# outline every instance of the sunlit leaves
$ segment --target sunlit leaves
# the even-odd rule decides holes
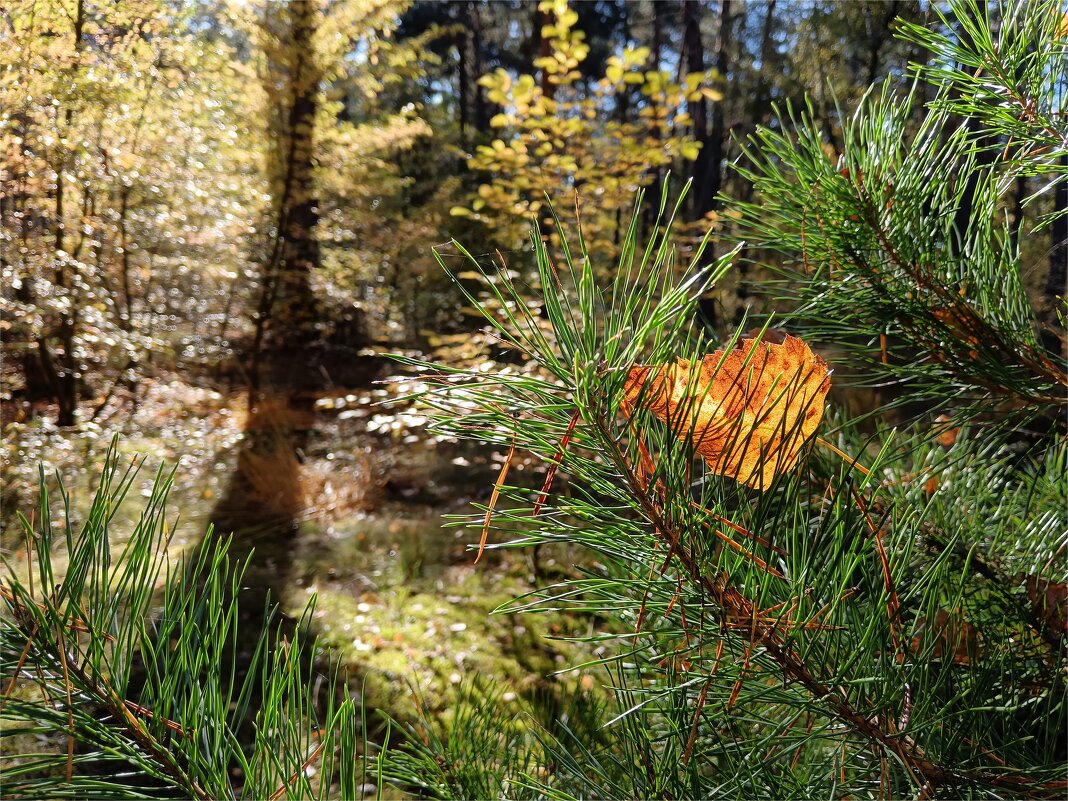
[[[480,220],[493,228],[507,245],[521,240],[531,217],[543,213],[545,194],[559,195],[562,187],[586,188],[588,202],[582,216],[591,253],[612,255],[616,252],[620,214],[628,210],[635,189],[649,184],[678,159],[692,161],[698,157],[700,145],[690,134],[689,104],[715,91],[716,72],[685,74],[679,83],[671,71],[652,64],[649,47],[627,48],[607,60],[604,77],[584,84],[579,68],[589,54],[581,32],[573,29],[578,16],[563,0],[542,3],[539,10],[553,21],[543,29],[552,53],[533,61],[540,74],[514,75],[501,67],[479,79],[488,99],[503,109],[490,120],[497,138],[469,153],[468,166],[495,178],[480,185],[476,202],[452,209],[451,214]],[[632,94],[636,100],[629,112],[621,112]]]
[[[247,123],[255,94],[246,83],[249,77],[228,42],[200,35],[206,20],[224,29],[225,12],[148,0],[117,4],[81,4],[81,17],[72,16],[71,5],[52,2],[21,3],[4,10],[10,45],[0,50],[0,73],[9,78],[0,85],[0,165],[19,199],[13,214],[3,216],[4,241],[19,242],[3,265],[25,280],[14,298],[5,289],[4,316],[20,308],[18,342],[37,341],[65,356],[68,341],[76,372],[85,376],[102,368],[118,372],[152,351],[165,354],[171,343],[211,318],[209,308],[223,305],[252,222],[246,208],[261,193]],[[168,308],[178,294],[194,298],[181,309]]]
[[[680,360],[667,365],[631,367],[624,388],[628,412],[644,408],[666,424],[681,439],[689,443],[713,471],[758,489],[770,488],[775,478],[796,466],[803,444],[816,432],[823,415],[823,406],[830,387],[830,372],[824,359],[814,354],[805,342],[788,334],[772,337],[770,333],[761,338],[743,338],[737,347],[707,355],[699,361]]]

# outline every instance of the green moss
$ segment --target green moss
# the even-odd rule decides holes
[[[577,646],[548,639],[550,633],[569,633],[576,624],[564,614],[516,615],[491,613],[503,603],[530,589],[524,556],[516,552],[488,559],[476,567],[462,546],[472,533],[457,537],[455,529],[442,529],[433,515],[410,518],[375,517],[342,521],[329,530],[307,525],[301,528],[295,556],[296,574],[306,576],[306,587],[292,589],[285,600],[288,612],[296,614],[314,592],[317,598],[314,624],[324,645],[330,648],[363,691],[366,704],[400,719],[413,719],[419,706],[445,722],[454,699],[454,690],[467,675],[489,677],[507,698],[538,698],[573,691],[578,676],[556,677],[553,672],[590,657]]]

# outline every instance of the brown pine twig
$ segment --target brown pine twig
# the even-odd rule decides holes
[[[300,768],[296,771],[269,797],[269,801],[278,801],[286,792],[293,783],[318,759],[325,747],[325,740],[320,739],[319,743],[302,764]]]
[[[535,504],[532,516],[536,518],[539,514],[547,498],[554,478],[561,464],[567,447],[570,442],[580,415],[577,410],[571,417],[567,428],[556,453],[546,473],[543,485]]]
[[[195,730],[187,730],[177,723],[167,718],[159,718],[153,711],[130,700],[127,700],[123,703],[132,711],[149,719],[159,719],[165,727],[179,734],[188,739],[194,735]]]
[[[699,727],[700,717],[715,670],[715,666],[709,675],[704,684],[696,705],[693,720],[683,755],[683,766],[688,765]]]
[[[826,705],[828,711],[856,733],[896,756],[907,771],[936,786],[959,786],[975,784],[1012,791],[1033,798],[1051,797],[1068,789],[1068,782],[1039,782],[1031,776],[1013,773],[996,773],[986,769],[961,769],[941,764],[930,758],[920,744],[906,734],[890,734],[882,728],[877,717],[869,717],[856,710],[845,695],[823,682],[782,638],[777,628],[757,622],[753,628],[753,639],[783,672],[785,681],[803,688],[816,700]],[[702,587],[726,618],[752,619],[751,604],[721,576],[709,577],[690,554],[680,549],[673,554],[691,582]],[[597,422],[604,441],[609,444],[607,454],[617,466],[661,542],[669,544],[677,540],[679,534],[671,529],[658,509],[651,502],[608,428],[604,420]]]
[[[55,630],[63,675],[64,690],[66,698],[68,727],[67,746],[67,759],[65,775],[65,780],[67,784],[71,783],[73,776],[74,738],[74,716],[70,676],[68,666],[66,647],[62,631],[62,626],[57,626]]]
[[[493,512],[502,487],[505,481],[516,450],[516,437],[514,431],[509,451],[493,489],[486,513],[477,555],[474,563],[477,564],[483,553],[487,540]]]

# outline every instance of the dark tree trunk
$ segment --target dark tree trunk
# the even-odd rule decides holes
[[[716,197],[721,189],[723,180],[722,167],[727,133],[725,105],[721,102],[714,109],[710,129],[708,125],[708,110],[706,102],[702,97],[694,113],[694,135],[702,144],[695,167],[695,182],[692,215],[694,219],[702,218],[716,207]],[[700,18],[699,9],[695,0],[684,0],[684,39],[687,56],[687,67],[690,72],[704,71],[704,49],[700,34]],[[715,67],[721,79],[725,79],[729,68],[728,48],[730,44],[731,0],[721,0],[717,51]],[[717,327],[718,315],[712,297],[701,298],[700,311],[709,326]],[[711,239],[704,257],[710,262],[716,258],[716,242]]]
[[[663,189],[663,176],[661,170],[657,167],[650,182],[647,195],[648,200],[641,216],[641,234],[643,238],[648,235],[656,220],[656,214]],[[651,54],[652,62],[648,67],[653,71],[659,71],[663,62],[663,25],[668,4],[663,2],[653,2],[652,7],[653,16],[652,21],[653,25],[651,47]],[[660,133],[656,126],[655,120],[650,119],[650,137],[655,140],[660,140]]]
[[[654,2],[652,6],[653,16],[653,24],[651,48],[653,63],[653,69],[659,69],[662,62],[663,38],[663,4]]]
[[[869,43],[869,55],[865,83],[870,86],[875,83],[881,70],[881,54],[883,45],[891,39],[890,25],[899,14],[900,0],[890,0],[890,2],[865,6],[865,18],[868,25]],[[877,17],[876,13],[877,9],[884,12]]]
[[[1055,309],[1068,292],[1066,285],[1068,281],[1068,212],[1068,182],[1062,180],[1057,185],[1054,192],[1054,211],[1056,215],[1051,225],[1051,244],[1049,259],[1049,267],[1044,292],[1049,309]],[[1060,165],[1062,169],[1068,168],[1068,156],[1061,156]]]
[[[127,230],[127,221],[129,206],[130,187],[124,185],[120,194],[120,204],[118,226],[119,244],[122,250],[120,258],[124,311],[120,318],[120,326],[126,331],[131,331],[133,323],[132,295],[130,281],[130,273],[129,248]]]
[[[320,265],[320,252],[315,230],[319,218],[314,182],[314,128],[321,77],[315,64],[312,40],[316,29],[316,0],[293,0],[287,8],[291,19],[294,55],[292,101],[289,118],[288,197],[282,212],[283,219],[278,316],[284,329],[279,331],[278,344],[305,344],[317,337],[318,306],[311,288],[310,275]]]
[[[254,393],[259,389],[261,364],[266,363],[270,371],[269,383],[276,389],[304,387],[310,388],[319,382],[322,339],[319,329],[321,318],[320,308],[311,286],[311,275],[320,265],[320,252],[315,230],[319,219],[314,180],[315,118],[318,107],[321,75],[315,61],[313,43],[317,22],[317,0],[293,0],[280,11],[284,15],[289,50],[285,66],[288,106],[276,146],[283,150],[279,161],[283,175],[275,202],[277,225],[271,253],[267,261],[257,316],[250,380]]]
[[[772,53],[772,35],[776,0],[769,0],[762,30],[760,56],[761,62],[757,77],[757,88],[754,93],[750,113],[750,124],[754,127],[765,122],[770,110],[772,98],[770,81]]]
[[[553,53],[550,39],[544,36],[544,28],[552,23],[549,14],[541,9],[540,4],[536,7],[534,19],[534,37],[537,44],[535,51],[538,58],[547,58]],[[545,97],[552,99],[555,93],[556,85],[549,80],[549,73],[543,68],[540,72],[540,86]]]
[[[482,31],[482,21],[479,6],[475,3],[465,3],[467,20],[471,36],[472,58],[472,70],[475,81],[473,88],[474,114],[473,124],[477,132],[484,133],[489,130],[489,116],[487,104],[481,87],[477,82],[484,72],[482,57],[483,48]]]
[[[725,147],[726,132],[725,107],[720,105],[713,116],[711,129],[709,133],[708,182],[709,211],[714,207],[716,197],[722,186],[722,164]],[[719,74],[725,78],[729,68],[729,57],[731,14],[731,0],[722,0],[720,11],[720,24],[717,57],[715,67]]]
[[[466,146],[469,121],[470,68],[468,58],[468,49],[470,44],[471,26],[471,19],[469,3],[461,2],[458,8],[459,20],[463,30],[457,35],[455,40],[458,53],[458,95],[459,127],[461,140]]]
[[[745,122],[747,134],[768,121],[773,97],[771,76],[772,72],[772,37],[776,0],[769,0],[762,29],[760,56],[760,66],[757,72],[757,84],[746,110],[747,118]],[[753,185],[747,181],[741,186],[740,195],[743,202],[750,202],[753,195]],[[738,264],[745,264],[745,251],[743,250]]]
[[[710,155],[706,98],[702,97],[691,107],[694,139],[702,145],[694,166],[694,181],[691,212],[692,219],[699,219],[712,209],[714,195],[709,192],[710,166]],[[688,73],[700,73],[705,71],[704,50],[700,28],[701,8],[697,0],[683,0],[682,7],[684,59],[680,59],[680,73],[683,63]]]
[[[11,319],[9,329],[0,332],[0,338],[6,347],[13,345],[20,349],[20,360],[24,384],[23,397],[29,401],[53,397],[53,385],[41,362],[37,348],[33,347],[35,340],[31,323],[16,316]],[[24,265],[31,252],[31,229],[39,225],[39,211],[27,205],[28,194],[25,190],[26,174],[11,175],[14,191],[0,193],[0,217],[18,225],[20,246],[18,251]],[[20,280],[14,283],[13,292],[16,301],[26,307],[32,307],[36,299],[32,280],[23,268]],[[0,248],[0,266],[8,267],[7,250]],[[18,123],[24,128],[26,119],[20,118]]]
[[[75,286],[67,264],[65,225],[65,184],[63,174],[66,168],[66,157],[61,155],[56,171],[54,238],[54,278],[58,291],[69,296],[56,331],[56,336],[61,348],[60,354],[54,360],[45,335],[38,342],[41,363],[52,384],[58,407],[56,424],[61,427],[75,426],[78,397],[78,384],[79,374],[74,345],[77,329],[77,300],[74,296]],[[80,53],[85,19],[85,0],[78,0],[74,23],[75,71]],[[73,109],[68,103],[64,111],[64,128],[69,130],[73,122]]]

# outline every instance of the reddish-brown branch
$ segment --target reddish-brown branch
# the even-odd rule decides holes
[[[307,757],[299,769],[292,774],[287,781],[282,784],[270,797],[269,801],[278,801],[297,780],[320,755],[324,749],[325,741],[321,740],[317,746]]]
[[[571,417],[567,428],[552,462],[547,470],[544,482],[535,504],[532,516],[536,518],[539,514],[548,496],[553,480],[562,461],[567,447],[570,442],[575,428],[580,416],[577,410]]]
[[[477,556],[474,562],[477,564],[483,553],[487,540],[493,512],[501,490],[505,481],[516,450],[516,440],[514,432],[509,451],[493,489],[486,513]]]
[[[962,770],[940,764],[928,756],[922,746],[906,734],[888,732],[882,728],[878,717],[868,717],[853,707],[845,695],[822,681],[784,640],[776,625],[764,623],[755,617],[752,604],[721,575],[709,577],[692,553],[676,547],[681,535],[669,526],[661,512],[652,502],[602,418],[598,424],[609,456],[617,466],[661,542],[668,545],[688,579],[708,595],[726,620],[753,621],[750,639],[782,670],[785,680],[806,690],[812,698],[826,705],[831,713],[856,733],[897,757],[908,771],[922,778],[924,782],[933,786],[958,786],[976,784],[1013,791],[1028,797],[1051,797],[1068,789],[1068,782],[1040,783],[1028,775],[1012,773],[995,773],[988,770]]]

